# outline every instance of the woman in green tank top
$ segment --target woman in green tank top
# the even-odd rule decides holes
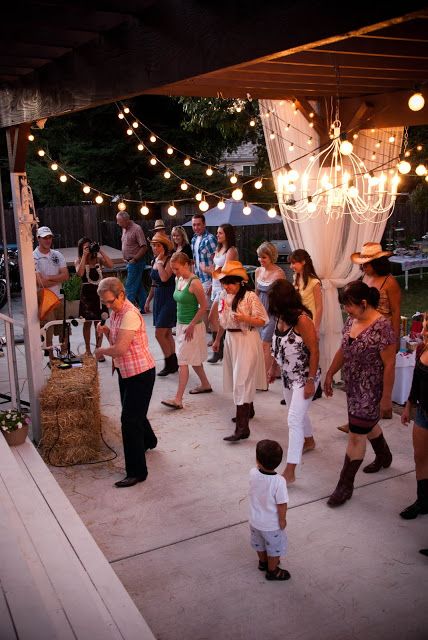
[[[207,357],[206,332],[203,319],[207,309],[206,297],[201,282],[191,271],[191,262],[188,256],[182,252],[176,252],[171,256],[170,263],[173,272],[176,276],[176,285],[174,293],[174,299],[177,304],[176,350],[179,367],[179,382],[176,394],[173,398],[160,401],[165,405],[174,409],[183,409],[183,395],[189,379],[189,366],[192,366],[200,381],[200,385],[189,391],[190,394],[208,393],[213,391],[206,375],[202,363]]]

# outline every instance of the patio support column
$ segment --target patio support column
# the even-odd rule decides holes
[[[26,362],[28,386],[32,423],[32,439],[38,443],[41,436],[39,394],[44,383],[42,372],[42,356],[36,282],[33,254],[33,228],[37,222],[31,190],[27,183],[26,164],[26,156],[30,126],[28,123],[16,127],[10,127],[6,132],[14,215],[19,261],[22,290],[22,301],[25,324],[24,333]]]

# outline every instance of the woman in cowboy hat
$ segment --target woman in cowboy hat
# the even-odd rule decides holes
[[[250,437],[249,421],[254,415],[253,401],[257,387],[266,389],[267,385],[262,345],[259,333],[256,328],[264,326],[270,320],[257,295],[247,288],[248,276],[241,262],[230,260],[221,268],[213,272],[213,277],[220,280],[223,288],[218,303],[220,327],[212,347],[214,352],[219,350],[222,338],[225,332],[223,364],[223,381],[224,391],[233,392],[234,403],[236,407],[236,428],[234,434],[223,438],[227,441],[234,442]]]
[[[165,365],[163,369],[156,374],[160,376],[164,376],[178,371],[178,366],[172,329],[176,324],[176,304],[173,297],[175,286],[175,277],[171,269],[170,260],[173,244],[163,232],[157,231],[151,240],[151,245],[154,257],[150,274],[152,285],[144,309],[146,313],[150,312],[150,303],[153,298],[153,323],[155,327],[155,335],[164,355]]]
[[[374,287],[379,290],[380,297],[377,311],[390,320],[395,334],[396,342],[396,351],[399,351],[400,337],[400,314],[401,292],[400,286],[395,278],[391,273],[391,265],[388,258],[393,253],[388,251],[383,251],[380,243],[368,242],[363,245],[361,252],[356,252],[351,255],[351,261],[360,265],[363,272],[362,281],[370,287]],[[384,408],[381,417],[390,419],[392,416],[392,401],[390,406]],[[363,470],[366,472],[378,472],[380,468],[378,464],[373,463],[374,467],[370,465],[370,471],[366,471],[367,467]],[[348,423],[338,427],[338,429],[347,433],[349,430]]]

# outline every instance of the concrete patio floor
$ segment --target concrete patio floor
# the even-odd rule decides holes
[[[257,639],[262,638],[303,640],[418,639],[427,638],[428,610],[425,603],[428,584],[428,560],[417,552],[420,547],[428,547],[428,515],[406,523],[397,513],[415,499],[415,478],[410,428],[402,426],[397,414],[381,423],[394,456],[392,467],[374,475],[358,473],[353,499],[334,511],[325,504],[336,483],[345,453],[346,436],[334,428],[346,420],[344,393],[337,389],[333,398],[316,400],[310,408],[318,447],[305,455],[297,473],[297,482],[289,488],[290,499],[287,520],[289,555],[283,562],[292,575],[290,582],[269,583],[257,569],[257,558],[249,544],[247,513],[248,470],[254,465],[255,445],[260,438],[270,437],[287,446],[286,409],[280,405],[281,391],[279,380],[266,392],[258,392],[255,401],[256,416],[251,422],[251,439],[232,445],[221,440],[232,431],[233,399],[222,391],[222,365],[205,365],[215,393],[185,397],[185,409],[176,412],[161,405],[160,400],[173,394],[178,375],[157,378],[149,416],[159,440],[158,448],[148,453],[148,481],[120,491],[112,485],[124,472],[119,423],[120,405],[116,377],[111,376],[110,362],[99,364],[104,439],[119,455],[112,462],[50,469],[141,611],[156,637],[163,640]],[[158,365],[162,363],[150,314],[146,319],[150,343]],[[72,346],[75,351],[83,349],[81,327],[73,329]],[[25,388],[24,346],[17,346],[21,381]],[[6,361],[1,361],[0,390],[7,393]],[[13,303],[19,319],[19,300]],[[372,460],[373,452],[367,451],[366,458]],[[196,381],[192,374],[189,388]]]

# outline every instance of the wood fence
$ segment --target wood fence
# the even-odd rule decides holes
[[[41,225],[49,226],[53,231],[55,240],[54,247],[76,247],[80,237],[87,236],[101,243],[120,249],[121,230],[116,223],[117,209],[115,205],[82,205],[74,206],[39,208],[37,214]],[[256,248],[265,240],[276,240],[287,239],[283,225],[277,225],[261,225],[237,227],[237,244],[241,260],[246,264],[256,264]],[[407,239],[420,239],[428,230],[428,212],[420,214],[415,211],[408,200],[402,202],[398,202],[385,230],[384,238],[391,235],[390,229],[393,225],[405,227]],[[196,204],[185,204],[179,206],[177,216],[171,217],[167,212],[167,204],[151,212],[149,219],[142,217],[137,208],[129,210],[131,217],[141,225],[147,237],[151,236],[156,218],[163,218],[168,234],[174,225],[181,225],[190,220],[193,213],[198,210]],[[5,216],[8,243],[15,243],[15,229],[12,209],[6,209]],[[192,230],[188,227],[188,237],[192,236]]]

